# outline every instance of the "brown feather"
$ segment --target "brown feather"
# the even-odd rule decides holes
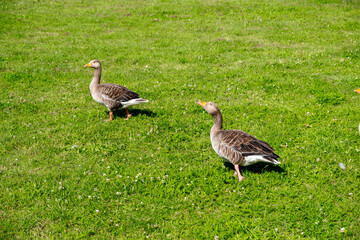
[[[133,99],[140,98],[138,94],[130,90],[123,86],[115,84],[101,84],[97,87],[100,92],[102,96],[105,106],[106,106],[111,110],[115,110],[122,107],[123,106],[122,102],[124,102],[129,101]]]

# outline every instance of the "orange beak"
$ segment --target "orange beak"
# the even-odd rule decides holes
[[[204,106],[208,103],[207,102],[203,102],[199,101],[196,103],[203,107],[206,107]]]
[[[89,64],[84,65],[84,67],[92,67],[91,63],[87,63]]]
[[[359,93],[360,93],[360,88],[355,90],[354,91],[354,92]]]

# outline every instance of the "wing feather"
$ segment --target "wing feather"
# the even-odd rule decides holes
[[[102,96],[107,99],[118,102],[124,102],[137,98],[139,98],[139,95],[136,93],[123,86],[115,84],[101,84],[99,86]]]
[[[219,149],[222,156],[227,159],[233,163],[238,163],[244,160],[245,156],[258,155],[263,156],[268,159],[275,158],[276,159],[280,157],[274,153],[274,149],[267,143],[256,138],[242,131],[236,130],[226,130],[222,131],[220,144],[221,145]]]
[[[104,105],[108,107],[109,110],[114,110],[118,108],[120,108],[124,106],[123,102],[127,102],[133,99],[139,98],[139,95],[136,93],[123,86],[116,84],[100,84],[98,88],[102,98],[104,102]]]

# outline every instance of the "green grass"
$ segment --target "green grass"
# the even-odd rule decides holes
[[[0,4],[1,23],[0,56],[0,239],[89,239],[213,239],[217,236],[222,239],[360,239],[359,162],[360,137],[358,132],[360,96],[353,92],[360,84],[360,44],[360,2],[353,0],[294,0],[154,1],[96,1],[54,0],[20,1],[2,0]],[[212,151],[209,134],[214,119],[195,103],[199,100],[216,102],[224,115],[224,129],[241,129],[271,144],[281,157],[282,164],[278,167],[261,164],[240,169],[246,179],[239,184],[231,169]],[[108,117],[107,109],[92,100],[88,89],[94,70],[82,67],[92,59],[99,59],[103,65],[103,81],[125,85],[150,101],[129,110],[135,116],[126,122],[124,110],[116,111],[114,122],[104,122]],[[338,163],[344,163],[346,168],[341,170]]]

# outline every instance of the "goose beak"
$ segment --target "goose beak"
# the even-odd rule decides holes
[[[355,90],[354,91],[354,92],[359,93],[360,93],[360,88]]]
[[[84,67],[92,67],[91,63],[87,63],[89,64],[84,65]]]
[[[204,106],[208,103],[207,102],[203,102],[199,101],[196,103],[203,107],[206,107]]]

